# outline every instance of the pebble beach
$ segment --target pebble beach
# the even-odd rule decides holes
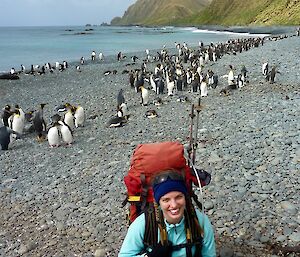
[[[160,107],[153,104],[141,106],[141,97],[129,85],[128,74],[121,72],[127,69],[140,68],[145,53],[133,53],[140,58],[135,65],[126,66],[130,58],[117,63],[116,56],[105,57],[104,61],[89,62],[81,67],[81,72],[76,71],[74,62],[66,71],[38,76],[20,74],[20,80],[0,80],[0,106],[19,104],[26,111],[35,110],[40,103],[47,103],[43,114],[48,124],[56,106],[67,102],[84,107],[86,114],[85,126],[74,130],[74,142],[71,146],[49,147],[47,140],[39,144],[34,133],[26,134],[19,140],[13,141],[7,151],[0,151],[0,256],[10,257],[19,256],[71,256],[94,257],[116,256],[127,231],[126,208],[121,206],[126,196],[126,189],[122,179],[130,167],[130,158],[137,144],[174,140],[188,145],[191,103],[198,103],[199,94],[186,91],[180,93],[188,98],[190,102],[177,102],[178,94],[171,97],[162,96],[163,103]],[[198,138],[198,147],[196,155],[196,166],[210,172],[213,180],[203,191],[205,212],[210,219],[215,230],[218,255],[223,257],[238,256],[283,256],[288,246],[294,250],[300,243],[300,203],[299,199],[300,185],[300,89],[300,37],[290,36],[280,40],[267,40],[264,45],[242,53],[226,55],[216,62],[207,64],[204,69],[211,69],[220,76],[217,89],[209,89],[208,96],[201,99],[202,108],[199,119]],[[240,90],[235,90],[228,96],[220,95],[220,90],[226,86],[227,80],[221,76],[227,74],[230,63],[238,73],[243,64],[247,69],[249,83]],[[124,127],[107,128],[107,121],[116,114],[117,95],[122,88],[130,116]],[[273,84],[266,81],[261,70],[262,63],[267,61],[272,65],[277,65],[279,71]],[[145,116],[145,111],[155,109],[159,117],[150,119]],[[152,71],[157,63],[147,63],[147,70]],[[103,75],[106,70],[116,70],[117,74]],[[151,90],[150,101],[155,99],[155,93]],[[285,256],[300,256],[294,252]]]

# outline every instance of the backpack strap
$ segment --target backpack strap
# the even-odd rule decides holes
[[[140,198],[141,204],[141,211],[142,211],[146,208],[147,202],[148,187],[146,182],[146,178],[145,174],[141,173],[140,175],[141,185],[141,200]]]
[[[157,222],[160,234],[160,241],[162,245],[167,245],[169,244],[168,239],[167,231],[162,210],[158,207],[158,204],[154,201],[155,214],[156,222]]]
[[[188,195],[186,198],[185,223],[186,233],[187,240],[187,243],[195,246],[196,248],[195,256],[201,256],[201,252],[203,239],[203,230],[200,225],[197,216],[194,205],[192,203],[191,199]],[[192,256],[188,249],[188,246],[187,249],[187,256]]]
[[[192,189],[191,194],[191,196],[194,201],[199,209],[202,210],[202,205],[200,201],[199,202],[198,197]]]
[[[153,203],[150,203],[147,209],[144,211],[145,215],[145,228],[144,241],[144,245],[147,247],[152,247],[156,245],[157,245],[158,241],[158,232],[157,234],[158,229],[158,225],[156,221],[155,212],[154,206]]]
[[[150,203],[145,211],[144,210],[145,216],[145,229],[144,240],[144,244],[146,247],[155,247],[158,243],[158,229],[160,233],[160,238],[162,245],[167,245],[168,243],[167,231],[162,212],[158,207],[156,203]]]

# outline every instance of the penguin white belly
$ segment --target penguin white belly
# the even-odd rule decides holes
[[[201,82],[200,86],[201,96],[202,97],[208,96],[207,95],[208,91],[207,90],[207,83],[205,82]]]
[[[142,91],[142,93],[143,105],[147,105],[149,101],[149,93],[147,89],[143,88]]]
[[[175,86],[175,82],[173,80],[171,83],[170,81],[167,85],[168,92],[168,96],[172,96],[173,95],[173,91]]]
[[[74,117],[71,112],[67,112],[64,117],[64,121],[71,129],[72,131],[74,128]]]
[[[12,127],[13,119],[14,115],[11,115],[8,119],[8,124],[10,129],[12,129]]]
[[[56,147],[60,145],[60,138],[58,128],[54,126],[50,128],[47,135],[48,141],[50,147]]]
[[[216,54],[217,53],[213,52],[213,62],[216,62],[217,60]]]
[[[208,53],[205,53],[205,60],[204,58],[205,63],[208,63],[209,59],[209,57]]]
[[[265,72],[267,64],[265,62],[262,66],[262,74],[265,75],[266,75]]]
[[[72,134],[70,130],[66,125],[62,125],[60,128],[61,133],[62,137],[62,140],[67,144],[71,144],[73,142],[73,138]]]
[[[153,91],[156,92],[156,84],[153,79],[153,75],[150,76],[150,81]]]
[[[128,115],[127,105],[124,103],[123,102],[120,106],[121,112],[122,114],[123,115],[118,117],[123,117]]]
[[[21,116],[17,115],[16,114],[13,118],[12,123],[12,130],[21,134],[23,133],[24,125],[24,120]]]
[[[234,85],[234,75],[232,71],[230,71],[228,75],[228,85]]]
[[[23,121],[24,123],[25,121],[25,115],[24,111],[20,108],[19,107],[20,116]]]
[[[239,88],[242,88],[244,85],[242,80],[239,80],[238,85]]]
[[[75,121],[75,127],[78,128],[79,126],[83,126],[84,125],[85,117],[84,110],[81,106],[79,107],[78,107],[74,115]]]
[[[204,66],[204,59],[202,55],[199,60],[199,64],[200,66]]]

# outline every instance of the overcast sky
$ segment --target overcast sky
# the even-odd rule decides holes
[[[99,24],[105,22],[109,23],[114,16],[123,16],[124,13],[130,5],[136,2],[136,0],[0,0],[0,26],[36,26],[59,25],[72,25]]]

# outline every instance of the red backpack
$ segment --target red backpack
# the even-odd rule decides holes
[[[141,213],[142,213],[149,204],[154,202],[153,191],[151,185],[151,180],[154,175],[163,171],[171,170],[175,170],[181,173],[185,178],[187,187],[191,196],[192,193],[192,182],[198,186],[197,179],[192,169],[188,166],[187,161],[184,156],[184,148],[182,144],[178,142],[160,142],[158,143],[139,144],[135,149],[131,160],[129,172],[124,178],[127,189],[127,199],[124,201],[123,206],[128,202],[130,203],[129,212],[129,218],[130,224]],[[208,184],[207,181],[201,180],[201,186]],[[207,172],[206,175],[209,175]],[[210,182],[210,175],[209,179]]]

